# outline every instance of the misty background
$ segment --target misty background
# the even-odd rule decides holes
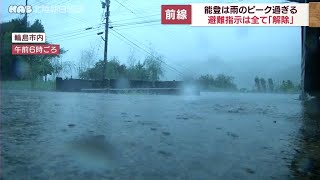
[[[128,63],[128,57],[133,56],[138,60],[143,61],[146,54],[142,49],[148,51],[152,50],[163,56],[166,63],[187,75],[198,76],[202,74],[213,74],[222,73],[235,76],[235,82],[239,88],[253,88],[255,76],[266,78],[273,78],[275,82],[285,80],[290,80],[298,84],[300,80],[301,42],[301,27],[192,27],[185,25],[161,25],[160,20],[161,4],[213,3],[217,2],[226,3],[226,1],[213,1],[197,0],[191,1],[177,0],[173,1],[111,0],[110,9],[110,25],[115,29],[109,31],[109,37],[108,58],[116,57],[123,63]],[[63,5],[73,7],[81,8],[81,12],[57,13],[32,13],[28,15],[28,20],[32,23],[35,19],[40,19],[45,28],[47,39],[51,44],[59,44],[69,52],[62,56],[62,61],[69,61],[78,62],[83,50],[93,48],[97,56],[97,61],[103,59],[104,42],[97,33],[104,31],[103,11],[100,0],[54,0],[49,2],[42,0],[28,0],[29,4],[35,6]],[[25,5],[25,0],[2,0],[1,5],[1,22],[8,21],[13,18],[21,17],[24,15],[8,14],[8,5]],[[165,75],[164,80],[180,80],[181,76],[169,67],[165,66]],[[237,3],[274,2],[282,1],[259,1],[228,1]],[[84,30],[89,27],[96,27],[92,30]],[[72,76],[76,78],[78,73],[74,72]],[[133,45],[130,41],[139,46],[139,48]],[[120,37],[116,32],[121,33]],[[141,24],[138,22],[146,22]]]

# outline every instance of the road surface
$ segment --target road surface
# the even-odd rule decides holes
[[[112,179],[116,180],[133,179],[159,180],[172,179],[186,179],[205,180],[220,179],[224,180],[253,179],[293,179],[290,164],[294,156],[303,114],[301,104],[297,99],[298,95],[231,93],[203,93],[199,96],[151,95],[124,95],[23,91],[2,91],[1,100],[1,172],[4,180],[15,179],[55,179],[59,180],[68,179]]]

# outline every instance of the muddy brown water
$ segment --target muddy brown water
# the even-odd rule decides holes
[[[303,109],[297,95],[265,94],[235,93],[203,93],[199,96],[133,95],[121,95],[23,91],[2,91],[1,98],[1,175],[3,179],[122,179],[209,179],[293,179],[293,174],[290,165],[295,157],[303,115]]]

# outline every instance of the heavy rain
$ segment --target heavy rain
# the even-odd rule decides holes
[[[0,179],[8,180],[33,179],[67,180],[71,179],[118,180],[166,180],[189,180],[288,179],[320,179],[320,130],[319,70],[320,28],[288,27],[192,27],[188,25],[161,25],[161,5],[203,3],[285,3],[281,1],[232,1],[224,2],[199,0],[183,1],[101,0],[55,0],[48,2],[41,0],[3,0],[1,4],[0,26],[1,42],[1,105],[0,130],[1,154]],[[13,33],[45,32],[46,44],[60,45],[60,53],[51,55],[13,55],[17,49],[12,46]],[[28,13],[17,13],[13,5],[28,7]]]

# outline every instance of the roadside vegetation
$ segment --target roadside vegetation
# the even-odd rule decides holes
[[[6,90],[37,90],[50,91],[54,91],[55,89],[55,81],[50,80],[48,81],[39,81],[33,82],[29,80],[23,80],[19,81],[15,80],[16,81],[1,81],[1,89]]]
[[[32,89],[41,90],[55,90],[55,78],[63,74],[70,79],[75,72],[78,78],[88,80],[101,80],[103,76],[104,61],[97,58],[97,53],[95,47],[88,48],[81,51],[79,60],[75,62],[73,61],[64,61],[60,58],[68,51],[62,48],[60,56],[13,56],[11,53],[11,36],[12,32],[45,32],[45,29],[39,20],[34,21],[26,30],[25,25],[26,21],[23,17],[22,19],[13,19],[8,22],[4,22],[0,24],[2,28],[1,35],[1,75],[2,89],[13,89],[28,90]],[[107,79],[114,79],[125,78],[129,80],[158,81],[165,77],[164,61],[164,57],[152,50],[152,53],[143,59],[138,59],[132,54],[128,59],[128,63],[123,63],[116,57],[112,57],[107,63],[105,71]],[[294,84],[289,80],[282,81],[281,83],[274,83],[272,79],[254,78],[254,88],[250,89],[243,88],[239,89],[234,81],[235,77],[224,74],[206,74],[192,79],[198,82],[202,91],[229,91],[252,92],[265,92],[294,93],[299,92],[299,86]]]
[[[296,93],[300,92],[301,87],[299,83],[299,85],[295,85],[291,80],[286,80],[278,81],[276,84],[272,78],[268,78],[267,80],[264,78],[259,78],[257,75],[254,80],[254,87],[253,91],[255,92],[272,93]]]
[[[57,63],[62,55],[67,51],[61,48],[61,54],[54,56],[43,55],[19,56],[12,55],[11,45],[12,37],[12,32],[45,32],[44,26],[41,24],[40,20],[36,20],[31,25],[29,22],[28,28],[25,27],[26,22],[25,17],[21,19],[13,19],[8,22],[4,22],[0,24],[1,28],[1,52],[0,56],[1,60],[1,81],[27,81],[22,83],[17,83],[21,85],[25,84],[29,81],[31,86],[34,88],[39,85],[39,81],[47,81],[47,76],[56,76],[62,70],[58,63]],[[48,40],[46,43],[50,43]]]

